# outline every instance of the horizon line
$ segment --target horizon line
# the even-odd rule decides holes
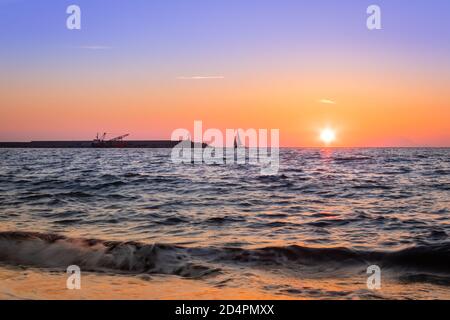
[[[279,148],[286,148],[284,149],[292,148],[301,149],[299,148],[308,149],[344,149],[355,148],[378,149],[396,148],[409,149],[429,149],[446,148],[450,148],[450,145],[432,146],[428,146],[422,145],[414,146],[389,145],[385,146],[279,146]],[[0,140],[0,144],[28,143],[37,142],[92,142],[92,140],[30,140],[8,141]],[[129,141],[181,141],[183,140],[161,139],[139,139],[137,140],[124,140],[124,142]],[[0,146],[1,149],[9,148]],[[191,142],[197,143],[196,142],[191,140]],[[202,143],[206,143],[203,140]]]

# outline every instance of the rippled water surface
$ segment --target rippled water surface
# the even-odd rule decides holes
[[[170,160],[170,150],[132,149],[95,150],[91,149],[0,149],[0,231],[0,259],[8,265],[32,265],[38,267],[64,267],[66,263],[84,263],[93,272],[104,269],[135,274],[164,274],[179,277],[193,277],[209,288],[225,292],[234,288],[254,288],[260,297],[274,296],[298,298],[351,297],[371,297],[374,293],[364,291],[366,265],[376,263],[388,269],[391,286],[383,293],[388,297],[450,297],[450,248],[448,240],[450,229],[450,149],[281,149],[280,154],[280,173],[273,176],[262,176],[257,165],[175,165]],[[25,245],[43,251],[52,246],[59,258],[44,258],[21,255]],[[89,250],[101,251],[105,260],[90,261]],[[81,242],[73,239],[98,239]]]

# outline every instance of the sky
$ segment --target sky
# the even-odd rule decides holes
[[[112,135],[131,134],[130,139],[169,139],[174,129],[183,128],[193,131],[194,120],[202,120],[204,128],[280,129],[280,145],[295,147],[323,146],[319,138],[322,128],[332,128],[337,134],[333,146],[352,147],[425,146],[450,146],[450,0],[318,0],[314,1],[292,0],[60,0],[0,0],[0,141],[59,140],[92,140],[97,132],[108,132]],[[370,30],[366,27],[367,7],[373,3],[381,8],[382,30]],[[68,30],[66,7],[76,3],[81,9],[81,30]]]

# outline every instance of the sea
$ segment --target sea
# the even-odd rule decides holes
[[[281,148],[278,174],[262,175],[259,164],[226,164],[172,163],[170,149],[0,149],[0,299],[450,299],[450,148]],[[80,288],[68,289],[69,265],[80,268]]]

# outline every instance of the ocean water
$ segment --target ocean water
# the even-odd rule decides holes
[[[196,299],[200,298],[339,299],[417,299],[450,298],[450,149],[281,149],[279,175],[263,176],[258,165],[172,164],[169,149],[0,149],[0,298],[129,298],[146,299],[171,298]],[[65,288],[65,269],[72,264],[80,266],[83,276],[83,289],[69,292]],[[367,268],[372,265],[380,266],[382,288],[372,291],[367,286]]]

